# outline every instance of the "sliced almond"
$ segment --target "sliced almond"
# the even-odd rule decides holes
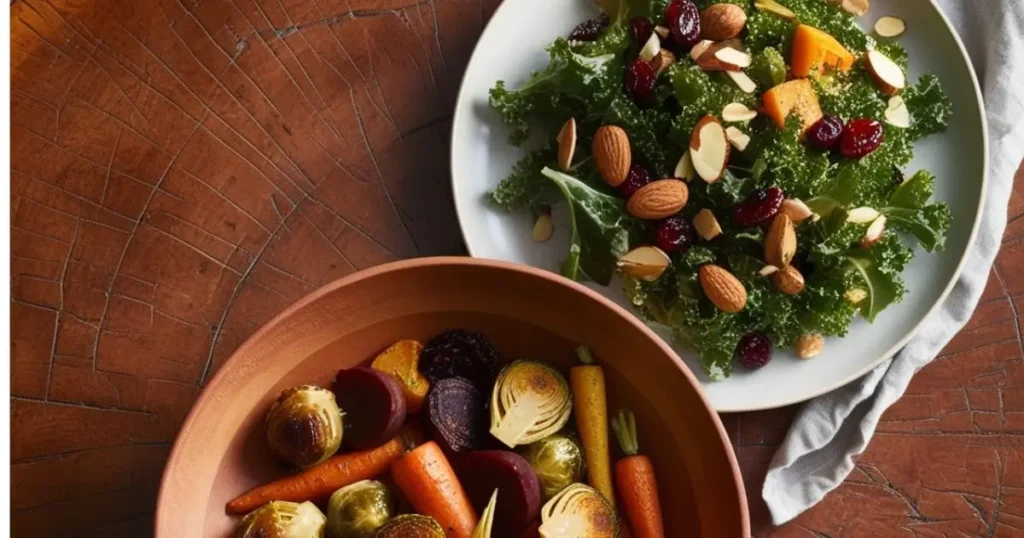
[[[867,13],[870,8],[870,4],[869,0],[841,0],[841,5],[842,9],[855,16],[862,16]]]
[[[766,277],[770,276],[778,272],[779,268],[773,265],[765,265],[759,272],[760,275]]]
[[[736,127],[731,126],[726,129],[726,136],[730,143],[739,151],[745,151],[751,140],[751,137]]]
[[[669,28],[660,25],[655,27],[653,31],[663,39],[667,39],[670,35],[670,32]]]
[[[788,295],[797,295],[803,291],[805,287],[805,280],[802,274],[794,267],[790,265],[779,270],[772,275],[773,281],[780,291]]]
[[[903,98],[897,95],[890,98],[887,108],[884,113],[885,121],[891,125],[905,129],[911,126],[910,112]]]
[[[873,222],[879,217],[880,213],[875,209],[868,207],[861,207],[850,210],[847,214],[846,222],[856,224],[865,224]]]
[[[618,268],[626,275],[648,281],[654,281],[661,276],[671,263],[669,256],[656,246],[641,246],[630,251],[618,260]]]
[[[658,53],[661,49],[661,41],[660,36],[652,32],[648,40],[639,52],[639,57],[646,62],[650,62]]]
[[[715,43],[710,40],[702,40],[695,45],[690,51],[690,55],[692,60],[696,61]]]
[[[695,60],[698,66],[705,71],[738,71],[743,70],[741,66],[733,62],[744,62],[743,58],[738,56],[730,56],[730,53],[724,53],[728,61],[719,57],[719,53],[726,50],[730,50],[749,57],[743,50],[743,45],[741,39],[734,38],[714,43],[713,43],[705,49],[702,52]]]
[[[676,61],[675,54],[668,50],[663,48],[658,53],[651,62],[651,66],[654,68],[655,72],[659,75],[663,72]]]
[[[558,147],[558,155],[557,153],[558,166],[564,171],[570,170],[577,140],[576,121],[571,117],[562,127],[557,137]]]
[[[870,248],[883,238],[886,225],[886,217],[883,215],[875,219],[868,228],[863,239],[862,240],[860,246],[863,249],[868,249]]]
[[[856,305],[860,303],[867,298],[868,294],[866,290],[860,289],[852,289],[847,291],[846,291],[844,295],[846,300],[851,304]]]
[[[685,207],[689,196],[689,190],[684,182],[676,179],[663,179],[649,183],[641,188],[630,197],[627,203],[627,211],[636,218],[647,220],[658,220],[674,215]]]
[[[628,173],[632,160],[631,149],[627,133],[621,127],[610,125],[599,127],[594,136],[592,153],[597,170],[606,183],[615,188],[624,181]]]
[[[741,69],[751,66],[752,59],[750,55],[746,53],[730,47],[725,47],[718,50],[714,53],[718,59],[727,64],[734,65]]]
[[[804,359],[809,359],[817,356],[823,351],[824,339],[820,334],[807,334],[800,337],[795,344],[794,349],[799,358]]]
[[[550,208],[547,208],[539,214],[535,220],[532,232],[533,240],[537,242],[544,242],[550,239],[553,233],[554,228],[550,210]]]
[[[692,163],[691,155],[689,151],[684,151],[677,164],[674,170],[674,177],[684,180],[688,182],[693,180],[696,176],[696,171]]]
[[[756,83],[745,73],[741,71],[725,71],[726,73],[741,90],[745,93],[751,94],[755,92],[757,88]]]
[[[732,103],[724,106],[722,113],[722,119],[727,122],[731,122],[735,123],[742,122],[746,122],[754,119],[758,114],[756,110],[752,110],[742,103]]]
[[[764,240],[764,254],[766,263],[779,267],[787,267],[795,255],[797,247],[797,240],[794,226],[790,218],[783,213],[778,213],[774,218]]]
[[[881,37],[886,38],[893,38],[898,37],[906,31],[906,25],[904,21],[898,17],[884,16],[877,21],[874,27],[875,33]]]
[[[695,170],[700,177],[709,183],[717,182],[721,177],[727,165],[731,149],[724,129],[717,119],[712,116],[707,115],[698,122],[691,136],[690,145],[690,152],[693,165]]]
[[[716,217],[710,210],[705,208],[700,211],[693,219],[693,225],[699,235],[705,240],[710,241],[722,233],[721,227]]]
[[[892,60],[877,50],[869,50],[865,56],[865,66],[883,94],[890,96],[897,94],[905,88],[907,83],[906,76],[902,68]]]
[[[704,293],[713,304],[721,310],[728,313],[736,313],[744,309],[747,302],[747,291],[741,282],[724,268],[711,264],[706,264],[699,269],[699,279]]]
[[[802,201],[798,199],[785,199],[780,208],[781,212],[786,214],[794,222],[801,222],[815,215],[811,209]]]
[[[774,0],[755,0],[755,7],[760,10],[765,11],[784,19],[791,20],[796,18],[796,14],[791,10],[780,4]]]

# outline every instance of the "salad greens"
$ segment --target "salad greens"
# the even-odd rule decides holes
[[[926,75],[900,93],[912,118],[907,129],[884,122],[889,99],[875,83],[865,63],[859,58],[847,72],[830,69],[810,77],[823,114],[845,119],[864,118],[882,121],[885,139],[876,151],[856,160],[816,149],[806,142],[799,117],[790,116],[781,130],[763,114],[739,128],[752,138],[744,151],[733,150],[722,179],[710,184],[698,178],[689,182],[689,200],[680,215],[689,221],[703,208],[714,212],[723,232],[711,241],[700,239],[690,248],[670,253],[672,265],[653,282],[623,277],[626,294],[644,317],[671,327],[679,341],[695,350],[712,380],[730,375],[739,338],[755,330],[768,335],[775,346],[788,347],[805,334],[844,336],[857,313],[872,322],[890,304],[901,301],[907,289],[900,275],[912,258],[914,243],[929,252],[943,249],[952,217],[946,204],[932,202],[935,176],[926,170],[904,177],[903,171],[911,161],[914,141],[945,130],[953,109],[935,76]],[[571,278],[609,285],[619,258],[632,248],[653,243],[657,223],[634,218],[626,211],[626,201],[602,180],[591,154],[593,134],[602,125],[618,125],[628,134],[633,163],[647,168],[652,179],[672,177],[679,157],[686,151],[696,123],[706,115],[721,117],[725,105],[739,103],[758,110],[763,92],[786,81],[796,25],[809,24],[831,35],[856,56],[873,47],[905,69],[909,58],[897,42],[878,42],[860,29],[854,18],[824,0],[781,0],[798,18],[787,21],[744,0],[730,0],[749,15],[740,37],[752,61],[746,71],[758,86],[753,94],[744,93],[724,72],[705,71],[683,50],[676,50],[676,61],[658,76],[653,101],[638,105],[624,89],[624,74],[643,44],[634,42],[629,21],[642,16],[659,25],[669,0],[599,0],[609,23],[593,41],[557,39],[547,48],[551,63],[515,90],[498,80],[490,95],[490,103],[510,129],[509,142],[517,146],[539,140],[490,195],[494,205],[504,210],[529,212],[564,199],[573,221],[572,240],[562,273]],[[785,295],[762,273],[764,229],[742,226],[731,218],[733,208],[757,189],[780,187],[787,197],[803,200],[817,216],[799,224],[797,253],[792,263],[807,281],[802,293]],[[745,308],[733,315],[719,310],[706,297],[698,278],[698,268],[711,262],[728,268],[745,286],[748,297]],[[555,134],[569,118],[575,118],[578,136],[572,169],[557,172]],[[861,245],[870,224],[846,221],[853,208],[873,208],[884,217],[888,230],[876,243]],[[721,1],[697,0],[700,10]]]

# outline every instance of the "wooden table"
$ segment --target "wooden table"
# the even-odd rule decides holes
[[[12,22],[12,499],[14,536],[148,536],[161,469],[177,430],[205,381],[249,334],[288,304],[334,278],[396,258],[464,252],[449,193],[448,144],[452,106],[462,71],[482,27],[498,0],[14,0]],[[1019,312],[1024,291],[1024,192],[1017,188],[1004,250],[972,324],[912,384],[906,396],[885,417],[871,446],[847,482],[813,510],[776,532],[779,536],[952,535],[1009,535],[1024,532],[1024,373]],[[759,533],[769,528],[758,484],[795,411],[791,409],[724,417],[749,484],[752,513]]]

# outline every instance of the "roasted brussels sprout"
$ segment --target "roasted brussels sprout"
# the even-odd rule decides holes
[[[578,483],[570,486],[551,499],[541,510],[542,523],[538,530],[541,538],[615,538],[619,531],[619,523],[614,509],[601,493],[591,487]]]
[[[326,518],[312,502],[295,503],[282,501],[272,501],[250,513],[243,518],[236,533],[236,538],[323,538]]]
[[[337,490],[330,498],[327,510],[327,533],[329,538],[372,538],[376,533],[394,514],[394,504],[390,492],[383,483],[373,480],[363,480]]]
[[[568,421],[572,410],[571,391],[563,375],[547,364],[528,360],[518,360],[502,369],[493,388],[491,404],[491,434],[509,447],[532,443],[559,431]]]
[[[446,538],[445,531],[437,521],[432,517],[416,514],[406,514],[395,517],[378,530],[375,538]]]
[[[530,444],[523,448],[522,454],[534,470],[540,482],[542,499],[546,501],[560,492],[570,485],[583,479],[585,468],[584,452],[578,440],[574,436],[558,433]]]
[[[341,412],[331,391],[320,387],[312,386],[297,386],[283,392],[271,407],[266,418],[266,428],[267,440],[271,452],[282,461],[303,468],[317,464],[327,459],[337,451],[342,441],[343,428]]]

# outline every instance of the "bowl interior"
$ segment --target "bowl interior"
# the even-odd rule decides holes
[[[654,459],[669,536],[741,536],[748,532],[745,498],[732,450],[717,418],[700,393],[694,378],[664,344],[628,314],[586,289],[549,274],[482,261],[436,259],[407,262],[375,269],[328,285],[282,313],[243,345],[206,389],[183,428],[166,469],[158,505],[156,531],[158,537],[197,536],[228,537],[238,520],[224,515],[224,502],[253,486],[284,474],[268,453],[262,439],[262,421],[269,404],[283,389],[299,384],[314,383],[328,386],[336,370],[365,362],[394,341],[404,338],[425,339],[448,328],[464,327],[488,334],[505,359],[528,357],[546,360],[568,369],[576,343],[587,343],[606,370],[611,410],[626,406],[636,411],[642,451]]]

